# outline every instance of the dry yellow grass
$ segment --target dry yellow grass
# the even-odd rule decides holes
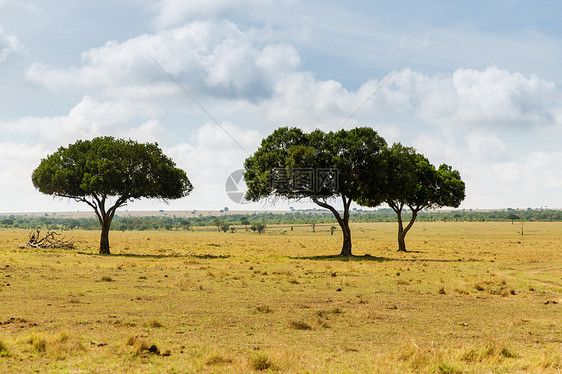
[[[409,253],[396,253],[395,224],[353,224],[354,259],[348,261],[332,257],[339,252],[340,236],[328,234],[330,225],[318,225],[314,234],[309,226],[271,227],[262,235],[240,230],[236,233],[219,233],[211,229],[188,232],[111,232],[110,239],[114,255],[105,257],[96,254],[99,232],[73,232],[74,237],[83,241],[80,251],[49,251],[16,249],[28,238],[25,231],[2,231],[3,242],[0,246],[0,372],[188,372],[243,372],[254,371],[305,372],[423,372],[432,373],[489,372],[531,372],[558,373],[562,368],[562,250],[562,223],[525,223],[525,235],[520,235],[520,227],[506,223],[417,223],[407,239]]]

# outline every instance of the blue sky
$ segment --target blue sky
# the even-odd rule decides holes
[[[413,146],[436,164],[446,162],[459,170],[467,185],[467,197],[461,208],[551,207],[562,208],[562,150],[562,89],[560,62],[562,58],[562,5],[556,1],[532,3],[525,1],[408,1],[200,0],[132,0],[108,1],[0,0],[0,212],[88,210],[85,206],[39,194],[31,184],[30,175],[43,157],[79,139],[108,135],[158,143],[192,179],[195,189],[189,197],[168,203],[146,200],[129,204],[130,210],[250,209],[285,209],[295,202],[243,205],[232,202],[224,190],[227,177],[242,166],[243,160],[258,147],[259,141],[280,126],[297,126],[307,129],[335,130],[377,90],[375,94],[345,126],[371,126],[389,141]],[[221,125],[217,125],[167,74],[171,74]],[[395,71],[410,57],[402,69]]]

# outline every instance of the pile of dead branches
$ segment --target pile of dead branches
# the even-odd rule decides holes
[[[75,249],[76,247],[77,241],[73,240],[72,238],[68,239],[60,233],[53,231],[48,231],[43,237],[41,234],[41,230],[37,229],[37,230],[30,232],[28,242],[24,245],[20,245],[19,248],[31,248],[54,249]]]

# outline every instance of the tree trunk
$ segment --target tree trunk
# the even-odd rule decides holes
[[[341,229],[342,227],[343,238],[343,242],[342,249],[340,255],[343,256],[353,256],[352,252],[351,231],[349,227],[349,225],[348,221],[343,221],[342,219],[342,223],[340,223]]]
[[[101,236],[100,243],[99,254],[110,254],[109,239],[109,228],[110,228],[108,224],[102,224]]]
[[[106,200],[106,195],[101,196],[93,195],[91,200],[82,197],[79,201],[85,202],[93,208],[101,226],[101,233],[99,254],[110,254],[109,239],[109,232],[111,223],[117,209],[122,206],[125,205],[129,197],[126,195],[119,197],[115,203],[110,209],[106,210],[105,206]]]
[[[342,230],[343,240],[342,248],[340,256],[353,256],[352,252],[351,231],[349,227],[349,211],[350,205],[352,201],[351,198],[346,198],[343,194],[342,197],[344,209],[344,213],[342,218],[337,210],[333,207],[325,202],[319,201],[316,197],[312,197],[313,202],[314,202],[318,205],[331,211],[336,219]]]
[[[405,233],[404,229],[401,215],[402,211],[402,207],[401,205],[399,206],[394,209],[397,215],[398,225],[398,251],[401,252],[407,252],[405,242],[406,231]]]
[[[396,213],[398,222],[398,252],[407,252],[405,241],[405,237],[407,233],[413,225],[417,217],[418,212],[422,208],[418,207],[415,208],[411,207],[410,208],[412,212],[412,216],[410,221],[406,227],[404,227],[401,215],[403,206],[403,204],[389,204]]]
[[[402,232],[401,234],[399,231],[398,236],[398,251],[401,252],[406,252],[405,237],[405,233]]]

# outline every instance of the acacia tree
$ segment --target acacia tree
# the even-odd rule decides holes
[[[248,231],[248,225],[252,224],[251,223],[248,219],[249,218],[243,217],[240,222],[241,224],[245,226],[245,230]]]
[[[398,251],[406,251],[405,239],[406,235],[413,225],[420,211],[427,208],[458,207],[465,196],[465,184],[461,179],[460,174],[457,170],[453,170],[450,166],[443,164],[437,169],[423,156],[410,147],[405,147],[399,143],[396,143],[386,151],[385,160],[386,174],[384,191],[387,193],[386,202],[394,211],[397,215],[398,227]],[[404,227],[403,216],[403,210],[405,206],[409,208],[411,214],[409,222]],[[360,202],[368,206],[374,205],[369,198],[369,191],[367,188],[363,197]],[[379,202],[375,199],[374,203]]]
[[[100,254],[109,254],[109,230],[116,210],[131,201],[142,198],[175,199],[187,196],[193,188],[185,172],[175,166],[174,162],[163,153],[156,143],[140,143],[130,140],[116,139],[112,137],[99,137],[92,140],[80,140],[66,147],[60,147],[57,152],[43,159],[32,175],[32,183],[42,193],[71,199],[88,204],[95,212],[101,226]]]
[[[361,181],[367,173],[367,167],[371,176],[383,171],[377,167],[387,142],[371,128],[365,127],[326,133],[319,130],[307,133],[297,128],[281,127],[263,140],[258,150],[245,161],[245,179],[248,190],[246,199],[256,201],[269,196],[282,197],[292,199],[310,198],[314,203],[332,212],[342,230],[343,242],[340,256],[352,256],[351,231],[349,227],[350,204],[361,196]],[[372,194],[371,203],[384,201],[382,191],[376,189],[383,185],[375,180],[370,187]],[[329,199],[340,199],[344,209],[341,213]]]
[[[223,224],[225,223],[221,220],[217,218],[215,218],[212,222],[214,226],[216,226],[219,233],[220,233],[221,229],[221,226],[225,225]]]

